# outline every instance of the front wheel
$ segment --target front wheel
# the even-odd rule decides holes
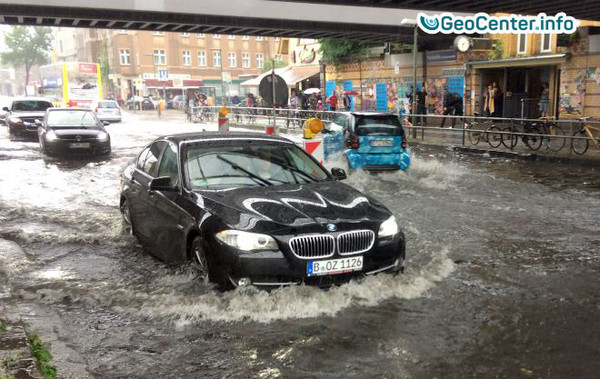
[[[574,152],[579,155],[584,155],[587,150],[589,146],[589,141],[586,134],[584,130],[574,132],[573,137],[579,137],[577,138],[573,138],[571,141],[571,147]]]
[[[199,278],[203,283],[207,285],[211,283],[214,283],[218,285],[219,289],[224,290],[231,289],[232,285],[223,273],[218,271],[215,266],[215,263],[210,255],[206,251],[203,245],[201,237],[196,237],[191,244],[190,251],[192,266],[196,269]]]
[[[495,126],[492,126],[486,130],[487,137],[487,141],[490,146],[494,148],[498,148],[501,144],[502,142],[502,135],[499,128]]]
[[[559,125],[555,125],[550,128],[550,135],[548,138],[548,142],[547,146],[550,151],[556,152],[560,150],[565,146],[566,140],[565,133],[562,127],[558,126]]]
[[[133,224],[133,220],[129,203],[127,199],[125,199],[122,204],[120,208],[122,216],[122,229],[124,235],[135,235],[135,230]]]
[[[536,151],[539,150],[542,144],[543,137],[542,136],[539,129],[536,127],[532,127],[531,129],[526,132],[533,135],[527,135],[523,137],[524,142],[532,151]]]
[[[502,129],[503,130],[501,131],[506,133],[501,135],[501,141],[503,145],[507,148],[512,149],[517,145],[518,140],[518,136],[514,132],[512,128],[513,127],[506,127]]]
[[[481,131],[478,130],[474,128],[474,124],[473,126],[472,124],[467,126],[468,132],[467,130],[468,138],[469,140],[472,145],[476,145],[480,142],[481,138]]]

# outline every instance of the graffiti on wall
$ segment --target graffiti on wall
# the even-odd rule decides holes
[[[565,113],[571,115],[581,116],[583,113],[583,105],[586,88],[586,82],[591,79],[600,85],[600,68],[596,67],[589,67],[581,70],[573,77],[573,82],[574,88],[569,89],[569,83],[561,82],[560,90],[559,107],[560,113]]]

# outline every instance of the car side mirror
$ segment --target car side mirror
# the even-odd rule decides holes
[[[168,176],[164,176],[162,177],[158,177],[151,180],[149,184],[149,189],[153,191],[171,191],[175,190],[175,188],[171,183],[171,178]]]
[[[9,112],[9,108],[7,107],[3,107],[2,110],[6,112]]]
[[[41,120],[37,119],[35,119],[34,124],[37,126],[42,126],[43,124]]]
[[[104,121],[101,123],[105,126],[106,126],[110,125],[110,122],[106,121]]]
[[[347,178],[347,175],[344,169],[338,168],[332,168],[331,171],[332,176],[337,180],[343,180]]]

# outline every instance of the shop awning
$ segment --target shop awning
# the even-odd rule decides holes
[[[145,78],[144,83],[146,87],[157,88],[161,88],[165,87],[172,88],[173,86],[173,80],[164,80],[150,79],[146,79]]]
[[[467,64],[476,69],[496,68],[515,67],[524,67],[541,66],[556,65],[564,63],[567,57],[567,52],[562,54],[557,54],[540,56],[517,58],[503,59],[497,60],[475,61],[467,62]]]
[[[320,73],[320,69],[319,65],[307,65],[305,66],[290,66],[283,68],[275,69],[275,74],[281,76],[285,81],[288,87],[292,88],[296,86],[297,83]],[[243,87],[258,87],[263,78],[271,73],[270,71],[257,76],[258,77],[245,81],[240,84]]]
[[[183,83],[183,87],[199,87],[203,86],[203,81],[201,80],[188,80],[184,79],[182,85]]]

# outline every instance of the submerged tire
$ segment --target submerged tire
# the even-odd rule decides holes
[[[232,288],[233,286],[224,273],[218,270],[213,260],[204,248],[201,237],[196,237],[193,241],[190,247],[190,258],[192,262],[192,265],[196,270],[201,281],[206,285],[213,283],[217,285],[219,289],[224,291]]]
[[[135,236],[135,230],[132,216],[129,203],[126,198],[121,205],[120,209],[122,216],[122,231],[124,235],[130,235]]]

